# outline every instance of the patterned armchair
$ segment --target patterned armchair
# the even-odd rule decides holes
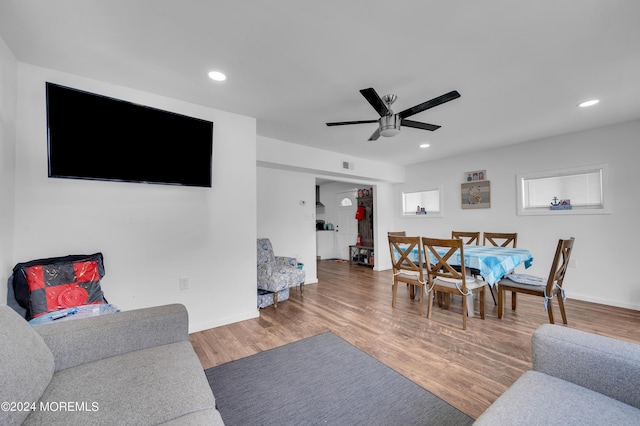
[[[258,307],[263,308],[272,304],[277,308],[277,302],[287,300],[289,296],[289,288],[299,285],[301,295],[303,295],[305,276],[305,272],[297,267],[297,260],[291,257],[275,256],[273,250],[272,245],[269,239],[257,239],[257,275],[258,297]]]

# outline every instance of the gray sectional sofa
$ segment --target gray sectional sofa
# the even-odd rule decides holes
[[[224,425],[215,405],[215,400],[199,360],[188,339],[188,318],[186,308],[177,304],[59,322],[32,327],[8,306],[0,306],[0,401],[3,405],[0,414],[0,425],[153,425],[157,424],[178,425]]]
[[[478,418],[474,425],[508,425],[640,425],[640,345],[614,339],[556,325],[545,324],[535,331],[532,337],[533,370],[526,372]]]

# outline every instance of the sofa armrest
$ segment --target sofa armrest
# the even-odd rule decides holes
[[[152,347],[188,340],[188,314],[186,308],[179,304],[168,305],[121,312],[93,317],[35,326],[33,327],[42,337],[54,355],[55,363],[55,371],[61,370],[94,361]]]
[[[546,324],[538,328],[532,336],[533,369],[595,391],[640,409],[640,345],[556,325]]]

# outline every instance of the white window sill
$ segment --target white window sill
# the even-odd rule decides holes
[[[518,212],[518,216],[550,216],[554,215],[558,216],[567,215],[606,215],[611,214],[610,210],[603,208],[574,208],[569,210],[534,209],[520,210]]]
[[[422,218],[420,219],[429,218],[440,218],[444,217],[443,213],[441,212],[433,212],[435,213],[419,214],[402,214],[401,217],[404,218]]]

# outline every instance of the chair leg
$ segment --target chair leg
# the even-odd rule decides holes
[[[392,286],[392,307],[394,307],[395,309],[396,304],[397,286],[397,281],[394,280],[394,282]]]
[[[498,319],[502,319],[504,315],[504,302],[505,292],[503,288],[499,285],[497,286],[498,300]]]
[[[516,292],[512,292],[512,310],[514,311],[516,310],[517,302],[517,294]]]
[[[432,307],[434,300],[434,295],[435,291],[430,291],[428,292],[427,311],[427,318],[430,319],[431,317],[432,311]]]
[[[550,323],[550,324],[554,324],[555,323],[554,321],[552,304],[552,299],[549,299],[548,302],[548,315]]]
[[[467,309],[467,298],[466,296],[462,296],[463,301],[462,302],[462,312],[463,326],[463,330],[466,330],[467,324],[467,318],[468,314]]]
[[[303,281],[300,285],[300,292],[302,298],[304,295],[304,283]]]
[[[563,322],[563,324],[567,325],[567,321],[565,309],[564,304],[564,302],[561,294],[558,294],[557,297],[558,303],[560,310]]]
[[[485,320],[485,308],[486,290],[486,286],[484,286],[480,292],[480,313],[481,319]]]
[[[418,286],[417,289],[419,289],[420,293],[420,313],[421,317],[423,315],[424,307],[424,287],[420,286]]]
[[[278,299],[278,295],[277,292],[273,292],[273,299],[274,305],[274,309],[277,308]]]

